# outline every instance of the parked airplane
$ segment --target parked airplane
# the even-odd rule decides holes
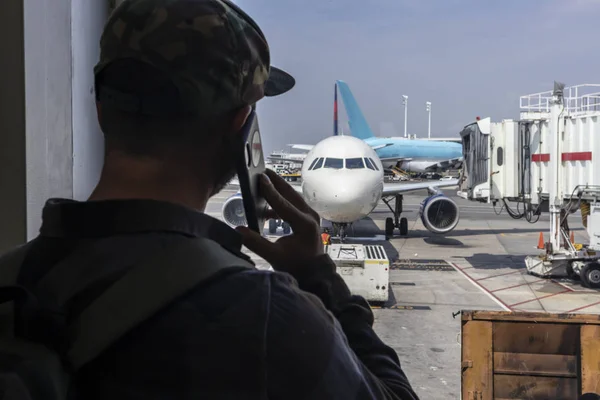
[[[344,81],[338,80],[335,87],[334,114],[334,135],[337,135],[337,90],[339,89],[348,116],[350,129],[353,136],[363,140],[376,151],[385,168],[396,167],[408,172],[437,172],[460,167],[463,161],[461,138],[447,139],[443,138],[421,139],[409,139],[401,137],[384,138],[376,137],[373,133],[354,97],[349,87]],[[297,149],[308,150],[312,149],[312,145],[295,144],[291,146]]]
[[[385,183],[383,177],[383,166],[373,148],[360,139],[350,136],[331,136],[317,143],[307,154],[302,170],[302,184],[294,187],[301,193],[309,205],[324,219],[333,223],[334,233],[343,239],[346,235],[347,229],[352,223],[369,215],[382,199],[389,208],[395,217],[385,219],[385,232],[387,239],[393,235],[395,228],[399,229],[400,235],[405,235],[409,232],[407,218],[401,218],[403,194],[413,191],[427,189],[430,195],[421,203],[420,218],[427,229],[434,233],[444,234],[453,230],[459,222],[459,209],[454,201],[444,195],[438,188],[457,185],[459,180],[407,183]],[[225,201],[222,210],[223,220],[231,226],[246,224],[241,194],[237,193]],[[277,228],[277,222],[272,219],[269,223],[269,233],[274,233]],[[283,223],[284,233],[290,233],[289,225]],[[393,208],[390,204],[392,199],[396,200]]]

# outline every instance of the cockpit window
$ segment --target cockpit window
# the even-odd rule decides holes
[[[318,158],[318,159],[316,163],[313,168],[313,170],[314,170],[318,169],[322,167],[324,158]]]
[[[375,169],[375,170],[379,171],[379,169],[377,165],[373,159],[369,158],[369,159],[374,167]]]
[[[308,170],[312,170],[316,163],[317,163],[318,159],[319,158],[315,158],[310,165],[308,169]]]
[[[343,167],[343,159],[337,158],[327,158],[325,159],[324,168],[342,169]]]
[[[362,158],[349,158],[345,160],[345,164],[347,169],[361,169],[365,168]]]
[[[374,170],[375,170],[374,166],[373,165],[370,160],[371,159],[365,158],[364,160],[367,167],[368,168]]]

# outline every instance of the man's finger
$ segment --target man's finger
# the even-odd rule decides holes
[[[268,220],[269,219],[281,219],[275,211],[276,210],[270,209],[269,209],[265,211],[264,218]]]
[[[235,229],[243,236],[243,243],[248,249],[264,259],[271,264],[276,263],[279,257],[277,246],[273,243],[256,232],[244,226],[240,226]]]
[[[308,212],[309,208],[307,204],[301,194],[296,191],[293,187],[275,172],[273,170],[267,169],[265,173],[271,181],[271,182],[277,191],[292,204],[302,211]]]
[[[292,186],[282,178],[275,172],[269,169],[266,169],[265,173],[277,191],[294,206],[305,213],[307,213],[318,223],[320,223],[320,217],[306,202],[300,193],[296,192]]]
[[[304,226],[305,228],[309,222],[308,216],[291,203],[277,191],[275,187],[269,181],[267,177],[261,176],[261,192],[267,202],[277,214],[284,220],[290,223],[290,224],[295,231],[301,230]]]

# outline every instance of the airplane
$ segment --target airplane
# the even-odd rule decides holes
[[[454,168],[460,168],[463,160],[461,138],[410,139],[401,137],[384,138],[375,136],[371,129],[346,82],[337,79],[335,86],[334,103],[334,136],[338,136],[337,103],[338,88],[348,115],[350,129],[353,136],[363,140],[374,149],[386,169],[395,167],[407,172],[439,172]],[[291,144],[293,148],[310,151],[313,145]]]
[[[269,155],[265,157],[269,162],[274,163],[282,162],[293,163],[301,164],[306,156],[306,153],[288,153],[281,151],[274,151]]]
[[[388,239],[392,237],[396,227],[401,235],[408,235],[408,221],[402,215],[403,194],[410,192],[427,189],[429,194],[420,205],[420,218],[425,227],[430,231],[437,234],[447,234],[457,226],[460,217],[459,209],[455,202],[443,194],[438,188],[458,185],[457,179],[443,181],[404,183],[384,183],[383,165],[373,148],[363,140],[350,136],[330,136],[313,146],[306,156],[302,169],[302,184],[293,186],[322,218],[331,222],[334,229],[334,236],[339,236],[341,241],[346,237],[348,228],[355,222],[369,215],[382,199],[393,214],[393,218],[389,217],[385,219],[385,234]],[[224,202],[222,210],[223,220],[232,227],[246,224],[242,195],[238,192]],[[269,233],[274,234],[278,226],[277,220],[269,220]],[[290,233],[290,225],[284,222],[281,225],[285,234]],[[395,199],[394,208],[389,204]]]

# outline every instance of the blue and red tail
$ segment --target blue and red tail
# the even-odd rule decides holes
[[[338,110],[337,91],[337,81],[334,86],[334,130],[333,135],[336,136],[338,135]]]
[[[348,118],[349,125],[352,136],[365,140],[375,137],[353,95],[348,86],[344,81],[338,80],[336,83],[336,87],[340,92]],[[334,107],[335,114],[334,118],[336,122],[334,126],[337,126],[337,89],[336,92],[335,109]]]

